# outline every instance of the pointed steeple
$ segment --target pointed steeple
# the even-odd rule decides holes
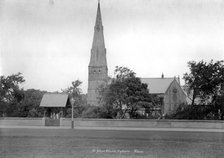
[[[105,66],[107,65],[106,56],[106,50],[104,40],[103,28],[102,21],[100,6],[100,2],[98,1],[97,15],[96,18],[94,30],[94,34],[92,46],[91,53],[91,57],[90,61],[89,66]]]
[[[108,80],[108,72],[106,56],[106,50],[104,40],[103,29],[101,13],[100,7],[100,3],[98,0],[98,3],[96,19],[95,23],[93,40],[91,52],[91,56],[89,65],[88,70],[88,89],[87,104],[92,105],[100,105],[98,104],[99,100],[99,87],[103,85],[106,85]]]
[[[102,26],[102,22],[101,13],[100,6],[100,2],[98,1],[97,15],[96,18],[95,26]]]

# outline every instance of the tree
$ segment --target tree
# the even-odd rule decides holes
[[[212,60],[208,63],[201,60],[203,61],[201,61],[197,63],[194,61],[188,62],[188,66],[190,70],[190,73],[185,73],[183,77],[189,89],[189,93],[192,92],[192,104],[193,106],[195,102],[195,98],[199,97],[200,98],[204,101],[209,101],[210,98],[211,102],[215,102],[217,97],[219,94],[221,86],[224,82],[224,68],[223,61],[219,61],[215,62]]]
[[[5,77],[6,76],[0,76],[0,111],[1,115],[3,115],[16,116],[18,113],[18,107],[24,97],[24,91],[18,86],[21,84],[25,81],[21,73],[16,73],[18,74],[13,74],[9,76]]]
[[[81,117],[81,115],[85,108],[86,103],[87,104],[86,100],[86,96],[84,94],[83,95],[81,90],[80,88],[80,84],[81,86],[82,82],[78,80],[74,81],[73,80],[71,87],[70,85],[67,89],[61,90],[64,92],[69,94],[69,98],[73,98],[75,100],[74,107],[74,117]],[[67,117],[71,117],[71,106],[67,108]]]
[[[20,116],[27,117],[42,117],[44,113],[44,108],[42,107],[40,107],[40,103],[43,96],[46,92],[47,91],[42,91],[34,89],[29,89],[24,91],[25,96],[22,102],[19,110],[20,112]]]
[[[176,116],[180,117],[181,118],[185,118],[185,119],[189,117],[192,119],[224,119],[224,96],[223,86],[224,82],[224,68],[223,61],[218,61],[214,62],[212,59],[209,63],[202,61],[198,62],[198,63],[194,61],[188,62],[188,66],[190,69],[190,74],[186,73],[185,72],[184,77],[186,84],[189,89],[188,93],[192,93],[192,105],[184,109],[179,111]],[[195,105],[195,101],[196,97],[200,99],[200,105]],[[194,112],[197,111],[196,113]],[[185,114],[188,113],[187,115]]]
[[[100,91],[101,97],[101,104],[105,109],[108,114],[113,118],[125,118],[127,113],[129,114],[130,118],[136,118],[138,114],[137,112],[141,107],[149,108],[151,100],[151,96],[150,96],[147,88],[147,84],[141,83],[141,82],[140,78],[136,77],[134,72],[131,70],[125,67],[116,67],[115,70],[115,77],[110,84],[105,87]]]
[[[17,101],[21,101],[23,97],[21,93],[20,94],[21,88],[20,90],[19,85],[23,83],[25,81],[21,73],[17,73],[6,77],[4,76],[0,76],[0,95],[0,101],[3,102],[9,102],[14,100],[15,98]]]

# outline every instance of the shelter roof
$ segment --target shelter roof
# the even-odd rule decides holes
[[[43,97],[40,104],[40,107],[66,107],[67,104],[69,104],[68,94],[62,93],[45,93]]]

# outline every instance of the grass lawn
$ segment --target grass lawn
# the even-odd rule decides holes
[[[16,158],[20,157],[35,158],[46,158],[50,157],[59,158],[63,157],[68,158],[112,158],[117,157],[122,158],[135,157],[159,158],[224,158],[224,133],[187,132],[177,132],[155,131],[114,131],[92,130],[82,130],[60,129],[0,129],[0,157]]]

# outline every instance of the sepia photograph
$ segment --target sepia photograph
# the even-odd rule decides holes
[[[0,158],[7,158],[224,158],[224,0],[61,0],[0,0]]]

